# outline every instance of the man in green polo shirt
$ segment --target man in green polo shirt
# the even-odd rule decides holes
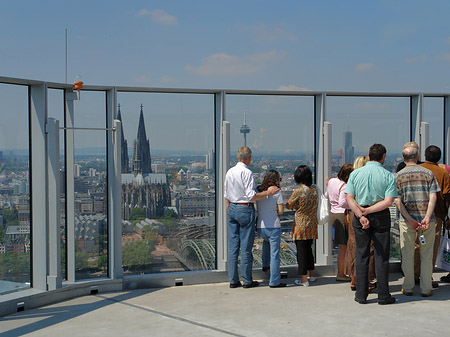
[[[397,196],[397,190],[394,175],[383,167],[386,155],[386,148],[380,144],[375,144],[370,147],[369,156],[370,161],[364,166],[352,172],[349,179],[345,190],[347,202],[354,214],[352,225],[355,231],[356,249],[355,259],[357,286],[355,301],[361,304],[367,303],[368,289],[368,269],[370,253],[370,244],[373,239],[375,251],[375,264],[378,288],[378,304],[382,305],[394,303],[396,299],[390,295],[389,287],[390,226],[391,227],[389,207],[393,204],[394,200]]]

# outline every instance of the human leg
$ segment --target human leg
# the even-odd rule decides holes
[[[425,237],[426,244],[420,246],[420,258],[421,264],[420,271],[421,269],[420,280],[420,286],[422,294],[429,294],[432,290],[432,285],[433,261],[434,242],[436,235],[435,226],[435,222],[430,222],[430,225],[428,229],[420,233]]]
[[[352,223],[355,234],[356,245],[355,256],[356,278],[356,293],[355,298],[359,300],[366,300],[368,293],[368,268],[370,249],[370,242],[371,238],[372,226],[367,229],[363,229],[358,219],[355,216]]]
[[[374,243],[375,265],[377,278],[378,296],[378,301],[385,301],[391,298],[389,291],[389,266],[390,244],[390,214],[388,209],[369,215],[369,220],[374,230],[372,238]]]
[[[338,269],[337,276],[339,278],[345,278],[346,276],[344,272],[345,264],[345,259],[348,237],[348,232],[346,224],[346,214],[342,213],[334,214],[336,213],[330,213],[330,222],[332,223],[335,230],[335,238],[334,243],[338,246],[337,265]]]
[[[405,292],[410,293],[413,289],[415,285],[414,274],[414,255],[415,249],[416,231],[412,229],[410,225],[401,217],[399,222],[400,236],[400,244],[402,259],[401,264],[404,276],[404,280],[402,286]]]
[[[236,205],[230,204],[228,212],[228,219],[227,223],[228,227],[228,275],[230,284],[234,285],[239,282],[238,269],[238,259],[240,244],[240,227],[239,223],[235,220],[236,212]]]
[[[270,265],[270,246],[269,237],[267,232],[265,228],[261,228],[260,230],[259,228],[259,233],[262,239],[263,239],[262,248],[262,267],[267,269]]]
[[[241,254],[241,275],[244,285],[244,286],[252,283],[253,281],[252,277],[253,257],[252,250],[254,241],[255,231],[254,224],[255,226],[255,211],[253,207],[249,206],[241,206],[242,208],[239,213],[240,234],[240,238],[241,246],[240,244]]]
[[[307,253],[308,255],[307,248],[308,244],[306,241],[308,240],[295,240],[297,251],[298,273],[301,276],[302,280],[300,281],[305,282],[307,281],[307,274],[308,270],[307,265]]]
[[[281,228],[274,228],[270,230],[270,238],[269,236],[270,243],[270,275],[269,286],[275,286],[280,284],[280,250]]]

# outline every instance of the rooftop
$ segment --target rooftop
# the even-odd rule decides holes
[[[398,273],[391,273],[390,285],[392,294],[398,299],[396,304],[381,307],[376,301],[376,293],[369,295],[369,302],[364,306],[353,301],[354,294],[349,288],[349,284],[336,282],[333,277],[322,277],[313,285],[308,288],[293,285],[293,279],[289,279],[287,288],[272,289],[267,286],[267,279],[260,287],[249,289],[230,289],[227,283],[219,283],[105,293],[82,297],[18,313],[0,318],[0,335],[7,336],[25,335],[50,337],[75,334],[81,336],[146,336],[293,336],[303,335],[314,336],[424,336],[448,336],[448,300],[450,296],[450,284],[443,284],[428,298],[420,298],[420,290],[416,287],[414,296],[408,297],[400,294],[402,275]],[[435,272],[435,278],[445,274]]]

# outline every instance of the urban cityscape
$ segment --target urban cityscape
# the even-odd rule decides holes
[[[122,231],[123,267],[125,275],[197,270],[210,270],[215,268],[215,201],[215,154],[213,148],[203,155],[176,156],[169,154],[162,156],[151,156],[150,140],[147,136],[142,104],[141,104],[136,138],[133,142],[132,152],[122,151],[121,165],[122,169]],[[30,280],[30,197],[29,157],[24,151],[0,150],[0,279],[28,284]],[[77,279],[107,276],[107,243],[106,162],[105,155],[93,154],[75,155],[74,177],[75,195],[75,257]],[[298,165],[307,164],[314,170],[313,151],[295,155],[266,155],[262,153],[255,154],[251,166],[257,184],[261,182],[267,170],[276,169],[282,174],[282,196],[286,202],[295,187],[293,172]],[[294,215],[292,211],[287,211],[282,217],[283,230],[281,259],[283,265],[295,264],[295,248],[290,237]],[[344,131],[342,148],[332,155],[332,174],[336,175],[341,165],[352,162],[356,156],[351,131]],[[61,163],[61,230],[62,270],[65,274],[65,217],[66,201],[64,159]],[[399,259],[397,213],[393,206],[391,210],[392,226],[392,259]],[[401,160],[400,154],[390,154],[384,166],[392,172]],[[261,266],[261,240],[257,237],[254,247],[255,267]],[[244,145],[252,130],[247,122],[244,109],[244,122],[240,130]],[[128,140],[122,137],[122,148],[129,149]],[[120,104],[117,119],[122,120]],[[230,166],[237,160],[232,155]]]

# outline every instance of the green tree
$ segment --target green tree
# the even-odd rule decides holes
[[[130,213],[129,219],[130,221],[135,220],[144,220],[145,218],[145,213],[143,208],[134,208]]]
[[[97,267],[103,271],[106,269],[108,261],[107,260],[107,255],[105,254],[101,255],[100,255],[97,262]]]
[[[4,209],[3,212],[3,217],[6,225],[9,225],[9,221],[10,222],[17,220],[18,222],[18,214],[17,210],[8,209]]]
[[[152,261],[151,252],[154,247],[150,242],[146,240],[147,241],[141,241],[132,243],[128,243],[124,245],[122,253],[122,257],[123,265],[129,269],[137,269],[142,266],[150,264]]]
[[[76,270],[79,270],[84,269],[88,267],[88,256],[86,252],[75,252],[75,260]]]

